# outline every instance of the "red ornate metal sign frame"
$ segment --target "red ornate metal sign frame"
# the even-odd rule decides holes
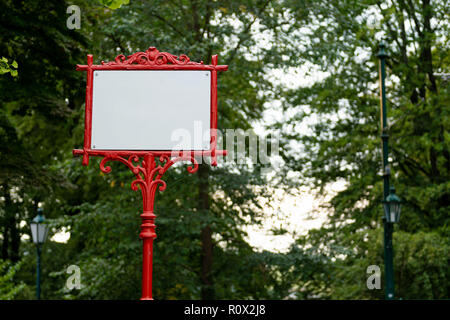
[[[110,161],[118,161],[126,165],[137,178],[131,183],[131,188],[136,191],[140,188],[143,200],[143,210],[140,237],[143,241],[143,258],[142,291],[141,300],[152,300],[152,279],[153,241],[156,237],[155,228],[154,200],[158,186],[160,191],[164,191],[167,185],[162,179],[163,174],[175,163],[181,161],[189,161],[193,164],[187,168],[189,173],[197,172],[198,166],[197,157],[211,157],[212,166],[217,166],[217,156],[226,155],[226,150],[217,150],[217,71],[226,71],[229,66],[217,64],[218,60],[217,54],[211,57],[212,65],[189,61],[189,57],[185,55],[176,56],[166,52],[159,52],[154,46],[143,52],[138,52],[126,57],[122,55],[118,55],[113,62],[103,62],[99,65],[93,65],[93,55],[87,54],[87,65],[77,65],[76,71],[87,71],[84,142],[83,149],[73,149],[73,156],[83,156],[82,164],[87,167],[90,156],[103,157],[100,163],[100,170],[105,173],[109,173],[112,169],[105,164]],[[210,150],[187,150],[173,151],[151,150],[95,150],[91,148],[92,122],[93,74],[95,70],[203,70],[211,72],[211,131]],[[157,164],[156,159],[161,163]]]

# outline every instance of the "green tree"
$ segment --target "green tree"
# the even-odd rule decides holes
[[[84,23],[81,32],[92,39],[91,52],[97,61],[111,60],[119,53],[128,54],[146,50],[151,44],[161,50],[177,54],[185,53],[193,60],[208,63],[212,54],[219,53],[219,63],[230,65],[230,71],[219,75],[219,125],[223,128],[250,128],[252,122],[261,118],[265,105],[278,89],[265,79],[269,69],[280,65],[279,57],[294,49],[281,45],[269,51],[260,50],[256,45],[259,33],[268,33],[281,42],[288,32],[285,27],[288,22],[279,3],[275,1],[217,2],[184,1],[178,2],[153,1],[135,1],[114,11],[86,2],[80,3]],[[175,191],[157,195],[156,218],[158,238],[155,243],[155,296],[159,298],[224,298],[267,297],[268,282],[261,281],[255,253],[244,240],[245,234],[242,230],[243,224],[260,222],[265,213],[258,201],[258,196],[270,197],[270,191],[256,186],[263,186],[267,183],[261,175],[259,166],[225,166],[214,169],[202,164],[197,175],[187,175],[184,169],[172,168],[167,174],[168,191],[175,187]],[[93,161],[88,169],[81,167],[78,159],[61,162],[53,167],[62,174],[78,189],[61,191],[45,200],[46,208],[56,208],[74,217],[60,222],[71,227],[72,236],[67,246],[73,263],[80,265],[86,285],[79,293],[75,291],[67,297],[136,299],[139,291],[141,246],[138,237],[140,195],[128,189],[131,175],[128,169],[114,163],[112,175],[99,177],[98,161]],[[75,147],[81,144],[83,120],[79,117]],[[252,265],[251,283],[242,271],[245,265]],[[242,262],[242,268],[236,268],[236,262]],[[62,273],[55,273],[55,281]]]
[[[0,220],[2,224],[2,258],[18,262],[22,234],[29,234],[28,226],[19,225],[22,220],[27,220],[34,216],[39,202],[54,188],[65,188],[64,181],[59,173],[49,170],[49,164],[61,157],[61,151],[73,129],[73,120],[77,113],[74,107],[81,103],[83,95],[74,89],[81,77],[66,71],[72,68],[85,40],[80,34],[66,28],[66,3],[59,1],[47,1],[43,3],[36,1],[22,2],[5,0],[0,2],[2,9],[0,13],[0,57],[10,57],[1,64],[12,61],[10,67],[17,68],[10,71],[14,77],[4,75],[0,77],[0,164],[0,180],[2,199],[0,203]]]
[[[14,280],[15,275],[20,268],[21,264],[20,262],[13,264],[5,260],[0,260],[0,300],[10,300],[14,298],[26,285],[22,283],[17,284]]]
[[[278,124],[287,132],[286,136],[301,143],[304,151],[300,153],[293,149],[283,154],[288,170],[299,171],[302,183],[324,193],[332,183],[345,181],[345,188],[334,196],[326,208],[330,211],[328,224],[318,233],[311,233],[306,240],[311,245],[325,244],[326,249],[346,243],[346,249],[358,248],[358,240],[363,241],[372,231],[381,229],[382,205],[381,151],[378,70],[378,43],[382,38],[389,44],[387,64],[387,90],[392,181],[404,202],[398,230],[412,234],[401,233],[407,238],[418,232],[437,232],[448,241],[450,180],[449,133],[449,87],[447,82],[435,74],[449,72],[448,19],[449,1],[345,1],[337,2],[324,0],[311,2],[291,3],[292,14],[303,17],[303,28],[309,32],[299,32],[296,36],[301,46],[298,53],[299,61],[313,65],[313,70],[324,72],[323,80],[287,92],[284,111],[296,109],[296,114],[288,121]],[[335,268],[343,268],[340,277],[342,289],[337,296],[351,298],[368,297],[359,290],[353,291],[341,276],[368,260],[361,257],[359,264],[353,260]],[[411,289],[409,297],[446,298],[444,291],[421,293],[414,289],[413,283],[401,284],[401,293]],[[435,243],[430,240],[426,253],[433,254]],[[365,254],[374,254],[374,247],[366,249]],[[401,282],[399,273],[396,266],[396,283]],[[394,250],[403,244],[394,241]],[[422,277],[420,281],[425,287],[426,279]]]

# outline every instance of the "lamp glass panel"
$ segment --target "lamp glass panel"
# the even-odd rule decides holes
[[[38,224],[38,237],[37,237],[40,244],[44,243],[46,239],[47,235],[48,229],[47,225],[43,223],[39,223],[41,224]]]
[[[34,223],[34,222],[30,224],[32,236],[33,243],[37,244],[41,244],[45,242],[47,236],[48,230],[48,226],[44,223]]]
[[[35,223],[31,223],[31,230],[33,243],[38,243],[38,239],[37,241],[38,236],[37,225],[39,224]]]

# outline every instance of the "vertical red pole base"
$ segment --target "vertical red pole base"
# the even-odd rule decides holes
[[[111,167],[104,165],[109,161],[118,161],[128,166],[137,178],[131,184],[132,190],[136,191],[140,188],[142,193],[143,203],[143,207],[141,230],[139,237],[143,240],[143,260],[142,283],[142,293],[141,300],[153,300],[152,291],[153,255],[153,242],[156,237],[155,228],[155,219],[154,208],[155,194],[157,190],[164,191],[166,187],[166,183],[161,179],[164,174],[175,162],[189,160],[193,163],[193,167],[188,167],[188,172],[192,173],[196,172],[198,168],[198,164],[193,153],[187,154],[181,154],[173,159],[168,155],[160,155],[159,158],[160,165],[157,165],[154,154],[150,152],[143,155],[131,154],[126,158],[116,153],[111,153],[105,154],[100,164],[100,168],[102,172],[107,173],[111,172]],[[79,155],[90,152],[85,150],[77,150],[74,154]],[[139,165],[139,158],[144,158]]]
[[[153,241],[156,237],[155,229],[156,227],[154,223],[156,216],[153,212],[148,211],[144,211],[141,217],[142,220],[140,237],[143,241],[143,261],[142,284],[142,293],[141,300],[153,300],[152,293],[152,284],[153,262]]]

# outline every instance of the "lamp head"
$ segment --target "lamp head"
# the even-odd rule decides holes
[[[390,192],[384,203],[384,208],[386,221],[392,223],[397,223],[399,220],[401,209],[401,200],[395,193],[395,188],[391,185]]]
[[[381,59],[384,58],[388,57],[388,55],[386,51],[385,52],[386,46],[384,42],[385,41],[381,41],[379,45],[379,50],[377,54],[377,57]]]
[[[30,226],[32,235],[32,239],[35,244],[43,244],[46,240],[48,232],[48,227],[46,223],[45,222],[45,217],[43,216],[43,212],[42,208],[38,208],[37,213],[38,213],[36,217],[35,216],[30,224]]]

